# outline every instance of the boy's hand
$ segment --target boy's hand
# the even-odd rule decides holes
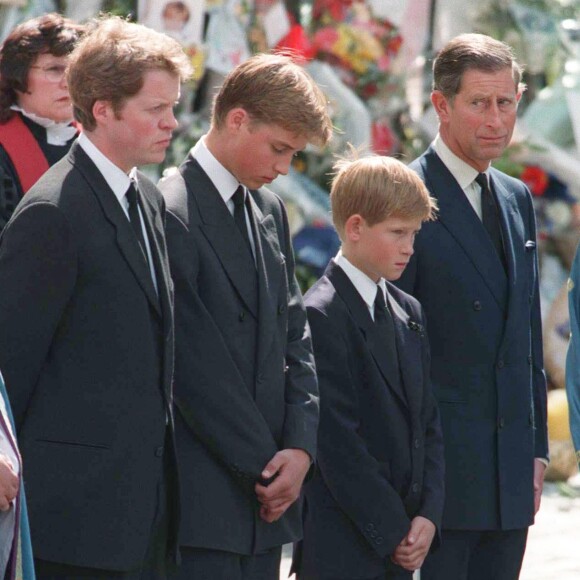
[[[264,469],[261,475],[264,480],[270,480],[275,477],[267,487],[257,483],[255,487],[256,494],[261,505],[260,516],[264,521],[271,523],[279,519],[288,508],[299,497],[302,484],[311,464],[311,459],[307,452],[300,449],[285,449],[276,453]]]
[[[410,530],[407,535],[397,547],[391,559],[396,564],[409,571],[414,571],[421,567],[431,545],[436,529],[435,525],[429,520],[421,516],[417,516],[412,520]]]

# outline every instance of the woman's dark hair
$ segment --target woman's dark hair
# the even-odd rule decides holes
[[[28,75],[30,69],[40,54],[49,53],[55,56],[64,56],[71,53],[76,43],[84,31],[84,27],[56,13],[51,13],[24,22],[16,26],[5,40],[0,49],[0,123],[8,120],[12,115],[11,106],[17,102],[17,91],[26,92],[28,88]]]

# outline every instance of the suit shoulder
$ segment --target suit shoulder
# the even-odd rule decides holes
[[[163,198],[160,190],[154,182],[148,178],[145,174],[140,171],[137,172],[139,188],[142,193],[148,197],[151,201],[155,203],[159,206],[161,206],[163,202]]]
[[[402,290],[390,282],[387,281],[388,292],[407,313],[420,317],[422,317],[422,307],[420,303],[416,298]]]
[[[321,276],[306,293],[304,296],[304,303],[307,309],[315,309],[321,312],[326,313],[329,305],[332,303],[336,296],[336,292],[331,282],[326,276]]]
[[[183,177],[179,169],[175,168],[169,173],[163,176],[157,186],[161,193],[166,204],[167,209],[178,216],[183,216],[187,208],[187,188]]]
[[[496,169],[492,168],[491,173],[494,179],[496,179],[499,181],[507,188],[511,191],[513,191],[524,194],[528,191],[527,187],[521,180],[511,176]]]
[[[266,187],[262,187],[257,190],[252,190],[252,195],[258,206],[265,215],[269,214],[278,215],[285,212],[285,207],[282,198]]]

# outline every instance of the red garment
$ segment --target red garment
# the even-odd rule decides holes
[[[23,191],[25,194],[49,168],[48,162],[40,146],[30,130],[19,115],[14,115],[5,123],[0,125],[0,144],[8,154],[16,170]]]

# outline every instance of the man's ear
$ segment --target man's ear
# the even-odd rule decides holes
[[[363,217],[359,214],[353,214],[345,221],[344,231],[346,239],[351,242],[356,242],[360,240],[361,234],[362,229],[366,226],[366,222]]]
[[[114,117],[114,112],[111,104],[109,101],[101,100],[97,100],[93,105],[92,112],[97,124],[102,124]]]
[[[438,90],[434,90],[431,94],[431,101],[440,121],[448,120],[450,109],[450,103],[448,99],[444,96],[442,92]]]

